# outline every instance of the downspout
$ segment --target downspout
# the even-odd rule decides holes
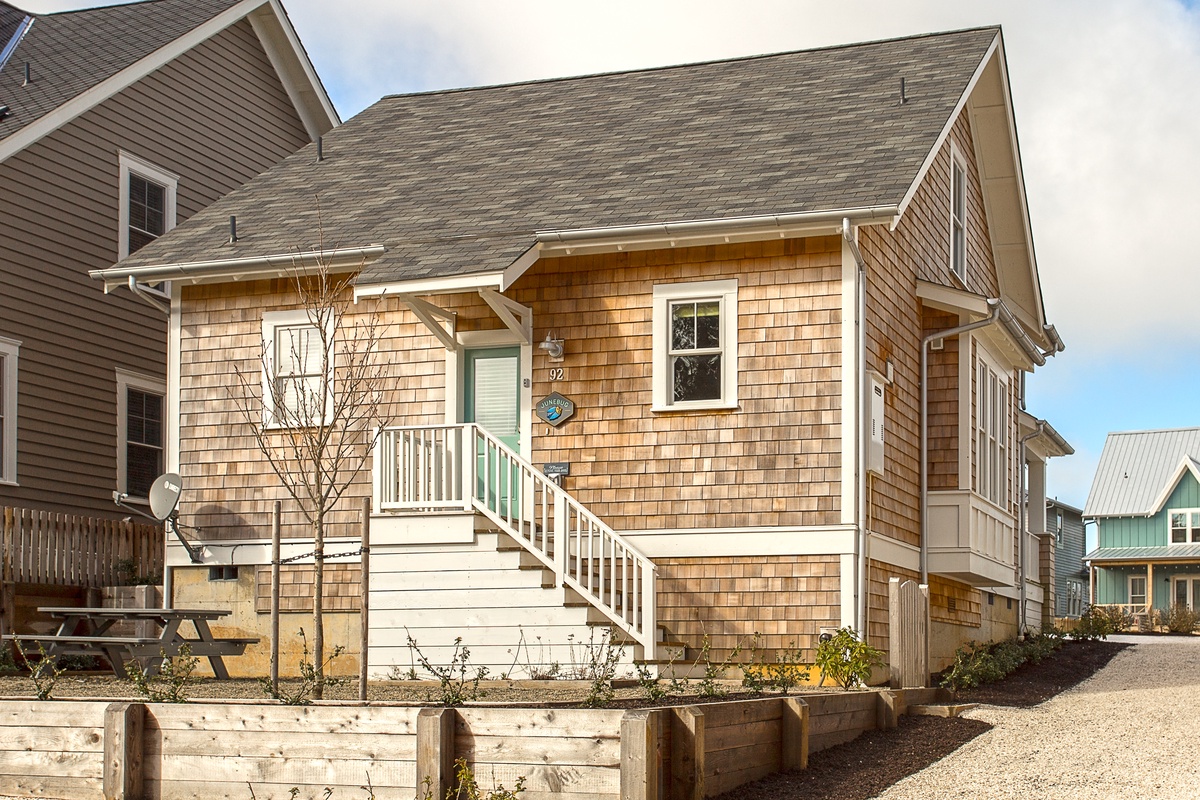
[[[1018,638],[1023,640],[1027,624],[1027,598],[1025,550],[1027,520],[1026,477],[1026,442],[1043,434],[1045,427],[1045,420],[1038,419],[1036,430],[1022,437],[1019,441],[1019,487],[1018,502],[1019,508],[1018,565],[1019,595]],[[1024,377],[1022,372],[1021,395],[1020,403],[1024,407]]]
[[[919,480],[920,502],[920,584],[928,584],[928,443],[927,439],[928,425],[928,391],[927,380],[929,347],[932,342],[952,337],[997,323],[1000,319],[1002,304],[999,298],[990,298],[986,301],[991,314],[982,320],[929,334],[922,339],[920,361],[920,476]]]
[[[170,315],[170,305],[155,297],[146,292],[136,280],[135,276],[131,275],[128,278],[128,286],[133,294],[165,315]]]
[[[856,261],[856,284],[855,289],[857,312],[856,351],[855,432],[856,463],[855,486],[856,518],[855,527],[858,560],[857,567],[857,598],[855,627],[863,641],[867,641],[868,587],[868,531],[866,525],[866,479],[865,458],[866,438],[863,434],[865,413],[866,347],[865,326],[866,298],[866,265],[856,241],[857,226],[852,226],[848,217],[842,221],[842,234]]]

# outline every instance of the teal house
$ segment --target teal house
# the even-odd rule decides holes
[[[1098,546],[1085,557],[1090,564],[1092,604],[1117,605],[1143,619],[1153,610],[1166,610],[1177,603],[1200,609],[1200,428],[1109,433],[1084,511],[1084,518],[1096,522]]]

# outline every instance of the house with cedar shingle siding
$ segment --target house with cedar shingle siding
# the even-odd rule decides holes
[[[108,518],[130,515],[113,504],[114,491],[144,503],[149,485],[166,467],[168,289],[158,282],[139,291],[103,294],[87,273],[120,262],[221,197],[335,126],[339,122],[281,6],[270,0],[162,0],[52,14],[29,14],[0,1],[0,307],[0,506]]]
[[[189,605],[215,597],[202,577],[209,564],[246,568],[221,598],[247,610],[236,621],[250,635],[263,631],[272,500],[283,501],[284,557],[310,552],[309,530],[256,447],[251,426],[229,399],[237,371],[300,387],[294,354],[263,358],[264,346],[313,327],[299,310],[295,281],[325,272],[353,276],[351,317],[377,314],[387,327],[381,346],[397,411],[332,522],[332,538],[354,553],[363,498],[371,502],[370,670],[410,665],[409,634],[436,660],[448,660],[456,636],[471,647],[472,661],[508,672],[514,660],[564,663],[605,625],[648,661],[672,642],[722,658],[757,633],[767,650],[813,649],[822,630],[849,625],[886,649],[890,577],[930,584],[935,665],[965,639],[1001,638],[1040,623],[1049,592],[1038,565],[1044,529],[1021,524],[1027,461],[1037,470],[1067,446],[1048,424],[1024,412],[1023,379],[1063,345],[1043,310],[999,28],[984,29],[650,70],[384,98],[324,138],[321,158],[311,145],[98,278],[111,287],[171,280],[171,360],[179,369],[168,463],[183,477],[182,520],[202,529],[203,566],[168,547],[173,599]],[[356,555],[326,565],[325,607],[355,657]],[[312,598],[284,591],[284,611],[301,615]],[[313,567],[301,557],[284,578],[303,587]]]

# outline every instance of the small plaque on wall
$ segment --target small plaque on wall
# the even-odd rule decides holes
[[[535,410],[536,416],[553,427],[557,427],[571,417],[575,411],[575,403],[559,393],[555,392],[547,396],[537,403]]]

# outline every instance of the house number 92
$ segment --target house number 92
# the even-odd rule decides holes
[[[564,368],[552,368],[549,370],[550,380],[553,381],[560,381],[564,379]]]

